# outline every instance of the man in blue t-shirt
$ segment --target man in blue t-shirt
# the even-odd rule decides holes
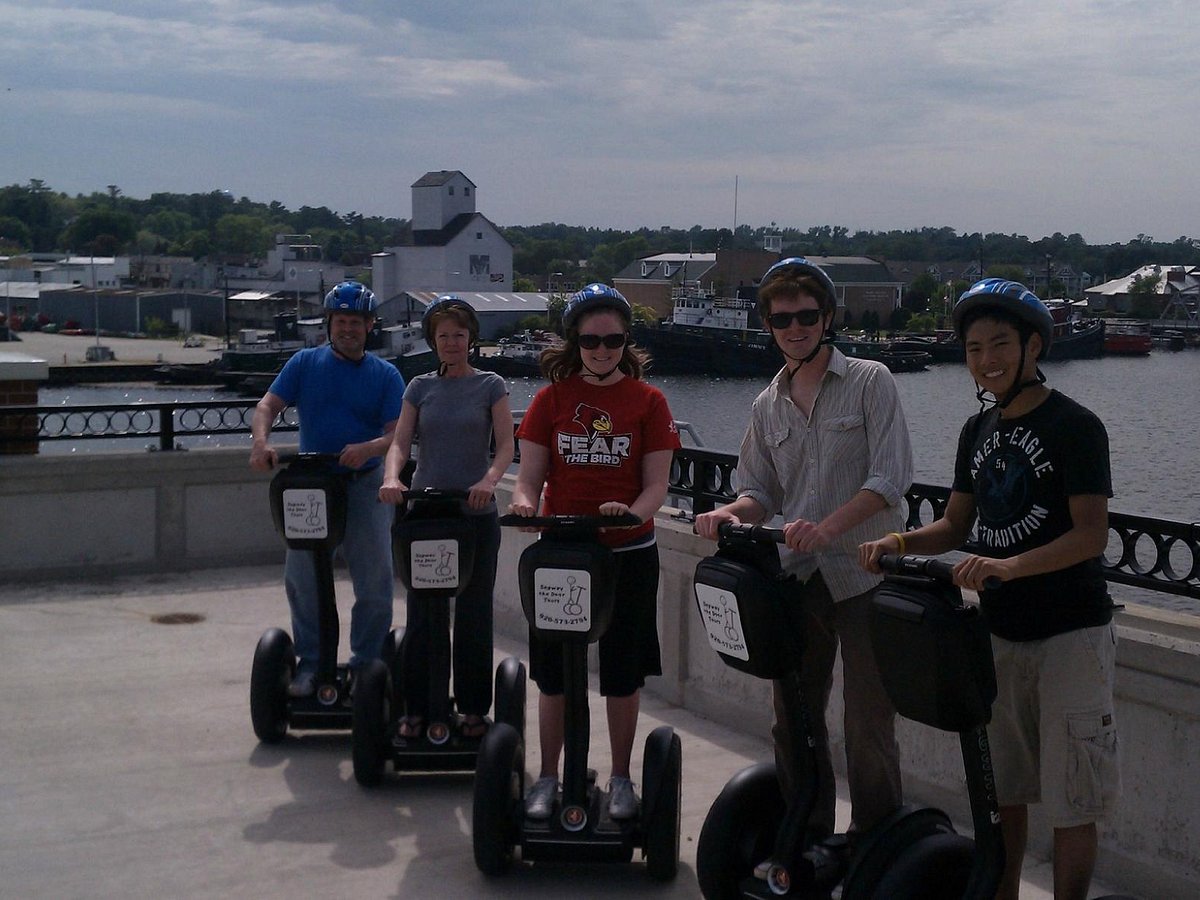
[[[358,282],[342,282],[329,292],[324,300],[329,343],[300,351],[290,358],[254,410],[250,466],[257,471],[270,471],[277,463],[277,453],[267,442],[274,421],[287,406],[295,404],[300,416],[300,451],[339,454],[339,465],[350,471],[346,528],[341,549],[351,576],[355,595],[350,633],[351,671],[380,655],[393,618],[393,575],[390,531],[394,507],[377,501],[383,472],[380,460],[389,448],[402,405],[404,381],[396,367],[365,350],[366,340],[375,320],[375,294]],[[315,690],[319,649],[318,590],[311,551],[288,550],[285,565],[285,588],[291,610],[294,645],[299,662],[288,693],[293,697],[310,696]]]

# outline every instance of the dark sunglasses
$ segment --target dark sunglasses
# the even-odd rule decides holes
[[[591,350],[597,349],[602,344],[609,349],[617,349],[623,347],[627,341],[627,335],[623,332],[604,335],[586,334],[578,334],[578,343],[581,348]]]
[[[804,309],[791,312],[772,313],[765,318],[772,329],[780,330],[786,329],[794,318],[800,326],[812,326],[819,322],[822,314],[820,309]]]

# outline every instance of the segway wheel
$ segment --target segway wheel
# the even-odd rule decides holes
[[[397,717],[408,713],[404,706],[406,693],[405,686],[405,661],[408,643],[408,638],[406,630],[402,628],[392,632],[391,636],[395,637],[396,642],[391,655],[386,661],[391,674],[392,697],[394,698],[394,711]]]
[[[956,836],[952,822],[944,812],[935,808],[906,805],[900,808],[865,834],[858,844],[842,886],[842,895],[845,900],[865,900],[871,898],[890,896],[879,892],[879,887],[899,861],[917,846],[932,837]],[[945,877],[950,880],[954,873],[947,870]],[[919,863],[923,853],[917,857]]]
[[[643,852],[647,866],[647,873],[653,880],[666,881],[673,879],[677,873],[680,844],[680,819],[682,768],[680,739],[670,726],[660,726],[649,735],[645,746],[643,768],[644,787],[643,810],[644,839]]]
[[[697,845],[697,874],[702,896],[707,900],[741,900],[740,882],[753,874],[754,867],[772,854],[777,833],[785,813],[785,804],[773,762],[761,762],[738,772],[726,785],[711,806],[701,830]]]
[[[390,669],[397,655],[399,647],[406,629],[402,628],[390,630],[385,639],[381,655],[381,659]]]
[[[524,793],[524,745],[520,735],[511,725],[498,721],[486,734],[481,744],[477,759],[473,805],[473,846],[475,862],[481,872],[489,876],[499,876],[508,870],[513,860],[513,853],[518,834],[517,824]]]
[[[954,833],[940,833],[923,837],[901,852],[875,888],[871,896],[891,900],[957,900],[965,896],[975,856],[975,844],[971,839]]]
[[[293,643],[289,635],[280,629],[272,627],[262,635],[257,645],[253,659],[250,688],[250,706],[253,731],[263,743],[276,743],[282,740],[286,734],[288,726],[288,687],[293,677],[296,666]]]
[[[355,779],[361,785],[368,787],[377,786],[382,780],[388,756],[387,749],[391,691],[390,674],[386,665],[381,660],[371,660],[358,674],[354,691],[352,722],[352,757]]]
[[[526,698],[526,685],[527,679],[525,666],[516,657],[508,657],[498,666],[495,677],[495,701],[494,722],[507,724],[514,728],[523,739],[525,732]]]

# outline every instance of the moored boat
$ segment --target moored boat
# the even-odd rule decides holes
[[[1055,320],[1052,346],[1047,359],[1054,361],[1100,357],[1104,353],[1105,321],[1101,319],[1070,318],[1064,309],[1050,307]],[[892,350],[920,350],[929,353],[935,363],[965,361],[965,351],[962,343],[947,332],[939,332],[936,337],[906,334],[892,339],[889,343]]]
[[[480,354],[471,360],[475,368],[493,372],[504,377],[541,377],[540,359],[542,352],[556,343],[553,337],[545,332],[527,330],[498,345],[494,352],[487,354]]]
[[[913,333],[903,332],[893,333],[889,341],[891,349],[901,351],[916,351],[926,353],[930,356],[932,363],[959,362],[964,361],[964,349],[950,330],[940,330],[933,334]]]
[[[754,301],[741,298],[722,298],[683,288],[675,293],[671,318],[655,324],[634,323],[632,334],[637,344],[648,350],[652,357],[652,371],[656,374],[702,374],[739,377],[772,376],[783,366],[783,359],[758,315]],[[922,352],[894,351],[889,347],[859,347],[857,342],[847,342],[848,355],[881,361],[895,372],[921,371],[930,363],[930,355]]]
[[[1152,333],[1152,342],[1164,346],[1169,350],[1175,352],[1184,350],[1187,345],[1185,334],[1181,331],[1170,329],[1166,329],[1156,333]]]
[[[1152,339],[1149,321],[1126,319],[1113,319],[1105,322],[1105,332],[1103,346],[1104,353],[1110,355],[1148,355],[1152,347]]]
[[[251,328],[240,332],[236,343],[222,352],[220,359],[209,363],[165,365],[155,370],[159,383],[186,384],[218,384],[245,394],[261,394],[290,357],[303,348],[322,345],[327,339],[323,318],[296,321],[294,314],[277,315],[274,339],[269,339]],[[397,367],[406,381],[436,368],[437,356],[425,342],[421,326],[413,323],[384,326],[377,320],[375,328],[368,334],[366,350],[385,359]]]
[[[833,344],[847,356],[862,359],[869,359],[884,363],[892,373],[917,372],[926,370],[933,360],[928,352],[911,349],[898,349],[894,342],[883,341],[858,340],[847,338],[837,338]]]

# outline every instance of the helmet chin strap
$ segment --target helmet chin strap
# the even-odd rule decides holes
[[[620,361],[606,372],[602,373],[597,372],[591,369],[587,365],[582,359],[580,360],[582,368],[586,370],[589,376],[595,378],[598,382],[602,382],[614,374],[620,368]]]
[[[780,346],[780,351],[789,362],[797,362],[797,364],[793,369],[789,364],[788,368],[790,377],[796,373],[803,365],[812,361],[826,345],[832,344],[834,340],[834,334],[830,331],[826,331],[816,345],[812,351],[802,358],[793,355],[789,353]]]
[[[980,403],[980,414],[984,412],[989,402],[1001,411],[1005,410],[1026,388],[1035,387],[1045,382],[1046,378],[1039,368],[1035,367],[1036,377],[1022,381],[1014,380],[1013,384],[1002,399],[992,395],[989,399],[987,390],[977,386],[976,398]],[[1025,363],[1028,339],[1022,343],[1018,372],[1023,371]]]

